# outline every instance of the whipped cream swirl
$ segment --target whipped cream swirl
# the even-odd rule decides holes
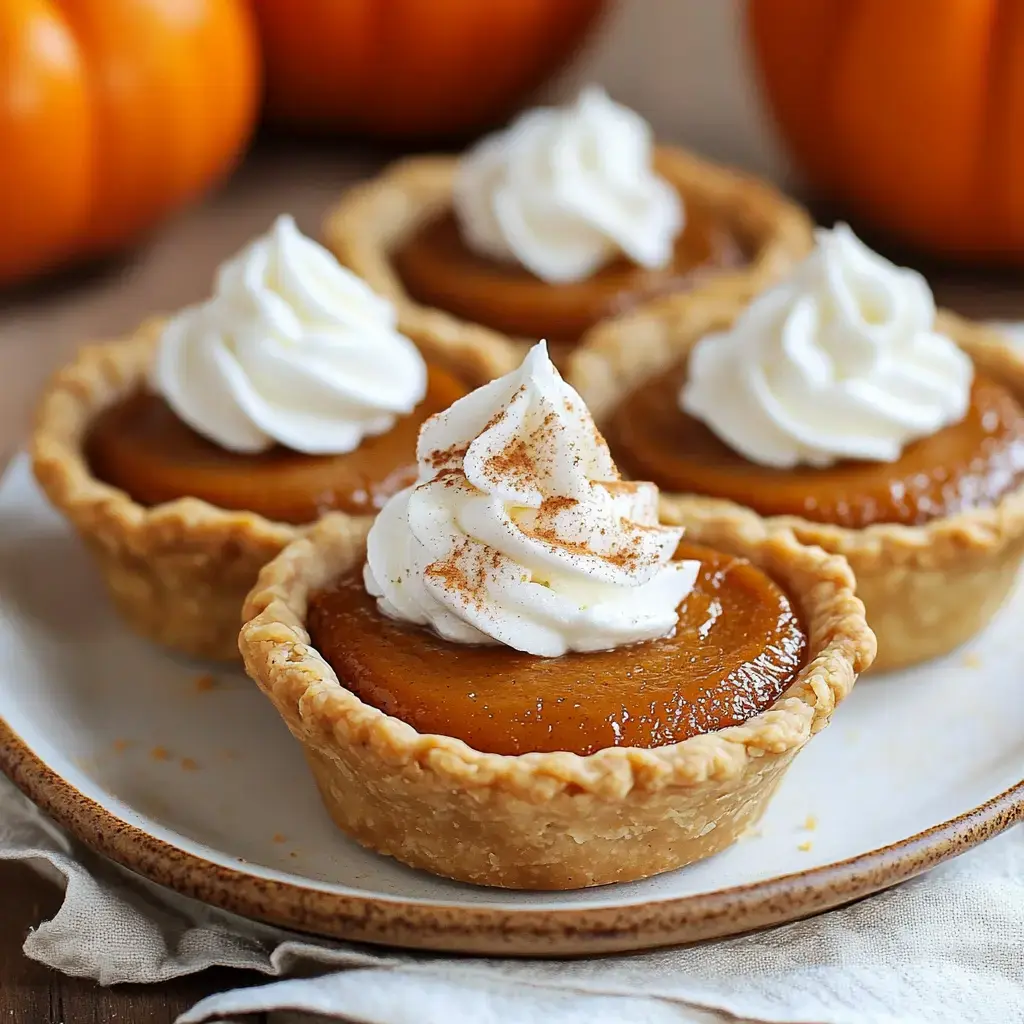
[[[279,217],[268,234],[256,240],[218,270],[214,295],[203,304],[185,309],[164,327],[150,383],[187,425],[221,447],[241,453],[258,453],[277,443],[307,454],[342,454],[356,449],[364,437],[388,432],[398,416],[410,413],[425,395],[427,374],[424,360],[412,342],[397,331],[395,309],[318,244],[301,234],[290,216]]]
[[[844,459],[894,462],[907,444],[961,420],[967,412],[973,375],[972,361],[949,338],[935,331],[935,302],[922,275],[897,266],[868,249],[845,224],[831,230],[818,231],[816,250],[782,283],[755,299],[728,331],[703,337],[690,354],[687,379],[679,397],[681,409],[700,419],[727,444],[750,461],[771,467],[827,466]]]
[[[454,210],[467,245],[486,257],[518,263],[549,284],[584,280],[620,253],[641,266],[655,269],[667,265],[684,222],[682,203],[676,190],[652,170],[652,130],[640,116],[609,99],[602,89],[584,89],[575,104],[566,108],[539,108],[522,114],[507,130],[486,137],[462,159],[454,187]]]
[[[383,614],[430,627],[447,640],[469,643],[500,643],[534,655],[553,657],[572,651],[602,650],[671,634],[677,622],[677,607],[694,584],[700,562],[671,560],[683,530],[657,524],[657,489],[652,483],[624,483],[581,397],[561,380],[542,343],[532,349],[519,369],[474,391],[425,423],[418,444],[419,482],[395,496],[383,507],[369,534],[364,582]]]

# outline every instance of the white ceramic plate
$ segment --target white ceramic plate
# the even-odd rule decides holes
[[[565,893],[512,892],[467,886],[413,871],[360,848],[337,831],[323,810],[300,753],[271,706],[242,674],[175,659],[127,633],[113,614],[83,547],[37,492],[25,458],[18,458],[0,486],[0,717],[0,764],[26,792],[89,844],[151,878],[251,916],[344,937],[437,948],[520,953],[559,953],[634,948],[721,934],[801,916],[897,882],[1024,818],[1024,686],[1022,678],[1024,590],[970,648],[916,670],[862,680],[829,727],[796,760],[757,833],[712,860],[646,881]]]

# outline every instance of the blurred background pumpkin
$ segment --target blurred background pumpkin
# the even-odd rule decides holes
[[[270,120],[342,139],[374,137],[414,147],[473,134],[502,121],[527,101],[568,99],[581,85],[595,81],[649,118],[658,137],[768,176],[806,197],[820,195],[860,229],[958,260],[1024,262],[1024,140],[1024,5],[1016,0],[537,0],[0,0],[0,288],[33,277],[49,268],[123,248],[223,176],[244,149],[259,109],[261,74],[266,86],[264,111]],[[580,61],[568,61],[586,41]]]
[[[206,189],[232,166],[248,140],[259,107],[259,62],[251,16],[244,0],[1,0],[0,5],[0,286],[19,282],[58,265],[111,252],[139,238],[159,220]]]
[[[1017,0],[749,0],[749,30],[765,93],[790,153],[813,187],[866,225],[916,247],[956,259],[1023,263],[1024,251],[1024,5]]]
[[[265,61],[267,114],[271,120],[288,124],[406,141],[463,135],[501,122],[574,51],[602,8],[604,0],[251,0],[260,26]]]

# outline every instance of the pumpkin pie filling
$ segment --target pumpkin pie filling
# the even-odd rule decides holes
[[[702,564],[696,584],[679,608],[678,626],[668,637],[601,652],[568,654],[555,659],[539,658],[504,647],[453,644],[420,627],[397,622],[380,614],[364,587],[362,573],[353,570],[310,598],[307,622],[312,644],[333,668],[341,682],[362,701],[414,727],[420,733],[458,737],[476,750],[507,755],[560,750],[585,755],[612,746],[653,748],[740,723],[764,711],[780,697],[803,663],[807,640],[786,594],[764,573],[745,560],[684,542],[676,552],[676,559],[697,559]]]
[[[979,634],[1013,591],[1024,551],[1024,369],[1020,355],[1000,332],[938,310],[926,278],[871,251],[844,224],[816,234],[816,249],[785,279],[741,308],[713,310],[688,322],[668,309],[610,324],[575,358],[574,382],[601,411],[603,429],[618,464],[628,476],[652,480],[662,489],[662,515],[671,522],[696,495],[764,516],[766,529],[791,528],[801,542],[847,558],[879,647],[875,670],[903,668],[947,654]]]
[[[841,461],[827,468],[803,467],[781,470],[750,462],[717,437],[705,424],[679,408],[678,395],[686,379],[687,367],[684,362],[662,376],[650,379],[624,398],[612,415],[604,431],[617,462],[627,475],[652,480],[667,492],[698,493],[735,502],[766,516],[790,515],[858,530],[880,522],[916,525],[974,509],[989,508],[1024,483],[1024,409],[1008,389],[983,375],[975,376],[966,418],[907,445],[897,462]]]
[[[675,241],[671,262],[662,269],[646,269],[620,256],[583,281],[554,284],[543,281],[522,267],[493,260],[473,252],[463,240],[456,218],[450,210],[420,227],[393,253],[394,264],[406,290],[416,301],[515,337],[546,338],[554,344],[573,345],[595,323],[653,298],[694,288],[718,271],[742,267],[749,261],[742,242],[709,208],[688,201],[686,226]]]
[[[647,483],[624,483],[587,409],[559,377],[542,344],[532,349],[520,369],[472,394],[424,426],[419,443],[421,475],[417,485],[388,503],[369,533],[364,571],[348,571],[310,596],[306,622],[312,643],[355,697],[425,734],[458,738],[477,751],[507,755],[565,750],[583,756],[611,747],[655,748],[748,721],[774,704],[802,667],[807,639],[785,592],[751,562],[681,540],[682,530],[658,523],[656,489]]]
[[[302,745],[326,807],[336,824],[356,841],[411,866],[467,882],[525,889],[567,889],[642,878],[710,856],[730,845],[760,817],[793,756],[824,725],[874,651],[846,563],[798,543],[791,531],[766,529],[749,511],[723,514],[711,503],[694,502],[688,515],[669,525],[659,518],[658,491],[651,483],[623,481],[582,397],[561,380],[542,342],[530,350],[519,369],[484,386],[425,423],[419,439],[419,479],[385,505],[366,533],[339,517],[328,517],[268,565],[246,603],[239,643],[248,670]]]
[[[421,424],[465,394],[463,379],[491,379],[507,365],[497,346],[477,352],[439,338],[411,338],[399,330],[395,307],[283,215],[218,267],[209,296],[166,317],[154,318],[125,340],[85,346],[74,361],[58,373],[42,398],[33,443],[33,469],[45,493],[96,553],[100,571],[121,617],[140,635],[191,657],[236,661],[240,606],[262,567],[325,512],[335,511],[355,529],[417,477],[416,442]]]
[[[329,510],[367,516],[380,508],[388,498],[416,480],[415,444],[421,425],[429,416],[444,409],[465,393],[465,387],[444,369],[429,366],[426,396],[410,415],[398,418],[389,432],[365,438],[353,452],[335,455],[308,455],[277,445],[262,453],[240,454],[228,450],[197,434],[178,417],[163,398],[149,391],[139,390],[102,411],[94,420],[86,440],[86,455],[95,476],[127,492],[138,503],[151,506],[185,497],[199,498],[219,508],[251,511],[277,522],[308,524]]]

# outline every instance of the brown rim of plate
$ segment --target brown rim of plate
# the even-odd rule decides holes
[[[330,893],[308,886],[262,878],[216,864],[175,847],[122,820],[75,789],[40,759],[0,716],[0,768],[24,794],[86,846],[154,882],[228,911],[289,929],[351,941],[437,951],[506,956],[555,957],[634,951],[724,937],[796,920],[849,903],[906,880],[968,850],[1024,820],[1024,779],[980,806],[901,841],[837,863],[710,893],[620,906],[576,909],[512,909],[394,900],[378,897]]]

